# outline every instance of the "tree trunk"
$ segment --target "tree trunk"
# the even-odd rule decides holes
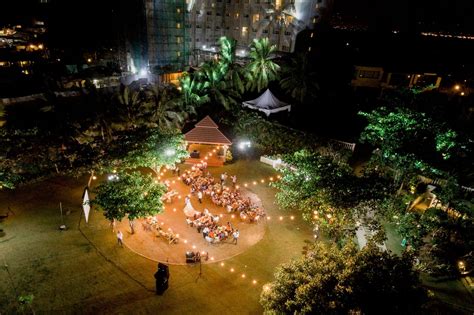
[[[155,176],[160,176],[160,168],[156,165],[152,167],[150,167],[152,171],[157,175]]]
[[[92,180],[94,176],[94,169],[93,171],[92,169],[91,174],[89,178],[87,187],[90,187]]]
[[[115,232],[116,221],[117,220],[114,219],[110,220],[110,225],[112,228],[113,232]]]
[[[404,182],[402,180],[401,183],[396,195],[399,196],[401,194],[403,187]]]
[[[134,220],[130,220],[129,218],[129,225],[131,230],[131,234],[134,234],[135,230],[134,232]]]

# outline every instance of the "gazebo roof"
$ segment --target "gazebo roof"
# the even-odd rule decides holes
[[[190,143],[212,144],[225,145],[230,145],[233,143],[218,129],[218,125],[208,116],[207,116],[197,123],[194,128],[185,134],[185,140]]]
[[[195,127],[213,128],[218,128],[218,126],[207,114],[207,116],[202,119],[202,120],[195,124]]]

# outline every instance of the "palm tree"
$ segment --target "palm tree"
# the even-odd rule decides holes
[[[319,89],[319,85],[317,81],[317,75],[311,67],[308,61],[308,53],[301,53],[292,58],[289,65],[283,68],[282,73],[282,78],[279,85],[294,99],[303,104],[316,97],[316,94]]]
[[[277,49],[281,49],[285,46],[291,49],[293,43],[287,42],[290,37],[284,35],[289,32],[293,35],[291,38],[295,38],[298,33],[305,28],[305,23],[297,18],[295,5],[291,1],[284,6],[279,5],[275,2],[262,4],[257,5],[256,10],[259,11],[260,15],[267,18],[260,19],[257,26],[257,38],[261,38],[265,30],[267,34],[277,35]]]
[[[242,67],[235,62],[236,40],[226,37],[222,37],[219,39],[220,47],[220,51],[219,53],[220,57],[219,64],[222,68],[222,72],[225,73],[224,77],[228,83],[229,87],[234,89],[240,94],[244,93],[245,88],[242,80],[243,76]]]
[[[247,89],[259,92],[268,86],[269,82],[277,79],[280,66],[276,63],[272,61],[273,57],[273,53],[276,49],[276,45],[270,45],[268,38],[263,38],[261,39],[254,39],[251,45],[249,57],[251,58],[251,62],[246,66],[248,79],[247,85]]]
[[[169,88],[163,86],[155,85],[147,88],[146,92],[146,99],[143,104],[144,110],[142,114],[145,122],[143,123],[148,127],[158,127],[164,129],[174,129],[172,128],[180,129],[183,125],[184,121],[188,118],[188,112],[184,110],[181,102],[173,102],[173,91]]]
[[[195,113],[195,109],[205,103],[209,101],[208,95],[204,93],[204,83],[199,81],[197,76],[184,72],[180,79],[180,85],[181,93],[180,97],[175,99],[174,101],[179,103],[183,106],[184,110],[191,114]]]
[[[127,86],[122,87],[117,95],[119,115],[121,116],[121,120],[125,123],[127,129],[134,128],[140,124],[138,120],[140,113],[144,110],[140,108],[142,104],[139,91],[136,91]]]
[[[199,78],[203,84],[203,90],[209,97],[212,103],[217,103],[222,105],[226,110],[230,110],[232,106],[237,105],[237,100],[240,96],[239,92],[232,88],[230,83],[226,82],[224,68],[216,62],[208,62],[203,64],[198,74]]]

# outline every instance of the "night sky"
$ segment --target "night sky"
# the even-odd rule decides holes
[[[94,45],[98,43],[116,40],[118,31],[126,19],[133,18],[128,11],[120,17],[120,1],[136,2],[141,0],[83,0],[79,1],[61,0],[52,0],[46,5],[39,4],[39,0],[16,0],[14,1],[4,1],[0,14],[0,24],[16,23],[23,20],[27,20],[34,16],[48,17],[51,39],[55,42],[68,47]],[[354,18],[368,25],[371,30],[384,31],[395,29],[412,32],[424,30],[435,30],[474,33],[474,0],[396,0],[334,0],[334,11],[340,13],[344,17]]]
[[[360,19],[373,27],[377,27],[381,29],[391,26],[398,29],[405,30],[439,30],[463,32],[474,32],[474,1],[470,0],[362,0],[335,0],[335,11],[351,17],[356,16]]]

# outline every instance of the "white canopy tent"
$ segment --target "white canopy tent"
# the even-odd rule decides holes
[[[273,95],[268,88],[262,95],[255,99],[250,101],[243,102],[242,105],[246,107],[264,112],[268,117],[272,113],[274,113],[287,110],[289,113],[291,110],[291,105],[286,103],[279,100]]]

